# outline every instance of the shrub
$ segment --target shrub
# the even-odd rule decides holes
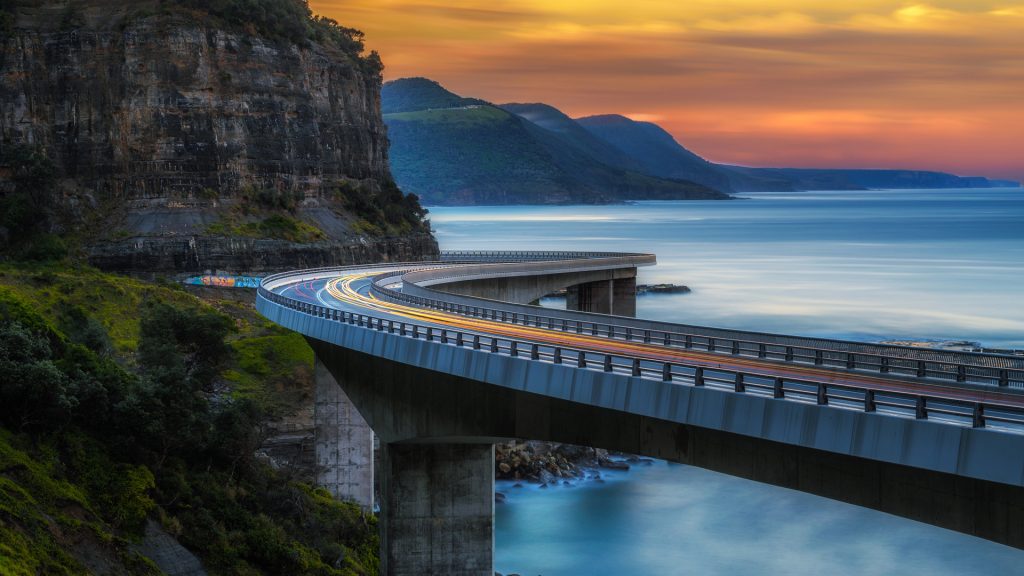
[[[249,27],[255,32],[273,39],[284,40],[304,46],[311,41],[332,45],[350,54],[357,55],[364,51],[363,32],[342,26],[329,17],[314,16],[305,0],[176,0],[181,5],[192,9],[204,11],[230,24]]]
[[[0,197],[0,228],[6,229],[6,240],[2,247],[20,259],[42,261],[62,258],[66,252],[66,247],[60,238],[47,232],[46,228],[54,207],[54,185],[56,181],[56,170],[49,158],[38,149],[19,145],[6,147],[0,155],[0,166],[7,167],[11,174],[10,181],[12,188]]]
[[[0,374],[4,375],[5,383],[0,389],[0,405],[4,424],[15,429],[37,429],[48,426],[52,422],[66,421],[77,401],[69,389],[67,376],[54,363],[50,342],[44,336],[32,332],[18,322],[0,324]]]
[[[216,384],[231,353],[225,339],[234,326],[220,313],[191,301],[179,300],[166,290],[97,274],[89,284],[117,283],[126,293],[142,288],[148,301],[99,291],[96,309],[120,306],[120,314],[140,316],[138,350],[132,372],[104,353],[105,329],[90,314],[93,304],[73,305],[67,281],[51,267],[26,275],[20,286],[33,294],[45,290],[63,291],[64,299],[42,305],[55,314],[42,316],[27,297],[0,287],[0,424],[31,432],[23,436],[42,466],[6,449],[9,432],[0,431],[0,556],[31,567],[26,573],[85,573],[47,529],[56,522],[67,534],[84,529],[116,548],[129,550],[118,534],[139,534],[147,517],[157,518],[214,573],[361,576],[377,573],[375,521],[353,505],[335,501],[325,492],[291,481],[255,458],[265,415],[256,401],[224,393]],[[311,352],[300,335],[276,336],[248,345],[238,345],[239,355],[258,355],[266,363],[245,362],[253,377],[283,375],[286,366],[311,364]],[[126,556],[124,573],[150,574],[156,570],[130,567]],[[2,274],[7,281],[16,273],[7,268]],[[0,574],[8,566],[0,559]]]
[[[255,188],[251,186],[246,186],[241,189],[240,195],[246,204],[246,209],[269,210],[283,210],[290,211],[294,210],[303,198],[302,192],[295,190],[280,190],[272,188]]]
[[[357,218],[352,227],[353,231],[360,234],[379,235],[386,233],[406,233],[412,231],[424,230],[427,225],[425,219],[428,212],[420,205],[418,196],[411,194],[406,195],[393,183],[388,183],[375,191],[367,187],[343,180],[336,185],[335,194],[345,208]]]
[[[37,234],[30,236],[16,253],[17,258],[24,261],[46,262],[59,260],[65,257],[68,251],[65,242],[60,237],[53,234]]]
[[[109,431],[112,424],[115,405],[125,399],[133,378],[110,359],[101,357],[83,345],[66,339],[52,330],[44,319],[8,292],[0,291],[0,372],[5,378],[5,385],[0,387],[0,423],[18,430],[42,431],[59,430],[70,425],[81,425],[97,430]],[[102,336],[91,332],[96,328],[87,328],[88,338],[103,342]],[[84,326],[94,325],[94,321],[82,319]]]
[[[101,514],[114,526],[137,534],[141,532],[145,519],[156,505],[150,494],[155,487],[154,474],[146,467],[112,461],[104,447],[95,440],[81,433],[69,433],[64,436],[64,459],[71,473],[85,489]]]

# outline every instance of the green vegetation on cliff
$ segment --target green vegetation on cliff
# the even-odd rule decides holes
[[[52,221],[56,202],[55,195],[56,170],[49,158],[37,149],[23,145],[0,147],[0,254],[6,253],[23,260],[46,260],[62,257],[66,251],[65,242],[46,225]]]
[[[176,4],[204,12],[221,19],[228,24],[249,27],[253,32],[265,37],[278,38],[297,44],[303,45],[312,42],[331,44],[347,52],[358,54],[364,50],[363,32],[342,26],[331,18],[314,15],[305,0],[164,0],[165,3]]]
[[[281,407],[282,395],[274,392],[292,378],[310,378],[312,354],[301,338],[270,326],[251,311],[231,310],[231,317],[177,288],[104,274],[88,268],[51,264],[0,267],[0,419],[0,573],[156,573],[155,567],[132,548],[149,518],[199,556],[214,574],[290,574],[355,575],[376,574],[376,520],[310,486],[286,477],[255,458],[262,422]]]
[[[87,260],[114,270],[129,270],[144,275],[198,273],[211,269],[258,273],[300,262],[368,261],[382,254],[411,259],[437,251],[417,198],[400,192],[387,170],[385,129],[377,109],[381,67],[377,54],[364,52],[362,33],[313,14],[303,0],[0,0],[0,100],[23,103],[27,114],[0,118],[0,441],[0,574],[156,574],[158,569],[144,557],[155,539],[166,545],[171,537],[197,555],[211,574],[369,575],[378,572],[376,519],[301,480],[301,469],[284,469],[263,442],[282,426],[304,426],[299,408],[310,401],[314,355],[302,337],[270,324],[246,301],[218,296],[203,300],[166,281],[150,282],[104,273],[78,263]]]
[[[280,239],[298,243],[309,243],[322,240],[326,237],[323,231],[312,225],[287,214],[275,213],[256,221],[240,221],[230,216],[223,218],[207,227],[207,232],[213,235],[225,236]]]
[[[33,443],[22,437],[17,437],[5,430],[0,430],[0,573],[7,575],[64,574],[86,573],[88,566],[74,555],[75,546],[101,551],[124,572],[135,574],[159,574],[158,570],[147,560],[131,551],[129,541],[115,534],[111,523],[102,519],[97,511],[100,504],[125,506],[119,520],[124,520],[153,503],[144,494],[152,488],[153,478],[146,468],[120,468],[116,480],[121,486],[108,486],[96,505],[92,502],[86,489],[65,480],[52,443]],[[93,484],[100,480],[94,468],[90,479]],[[106,463],[102,457],[96,457],[96,464]],[[102,474],[103,479],[112,479],[113,474]],[[81,438],[69,438],[69,444],[73,444]]]
[[[394,236],[429,231],[429,225],[426,220],[427,212],[421,205],[418,197],[415,193],[405,194],[393,183],[388,183],[379,189],[374,190],[362,185],[342,181],[334,188],[334,195],[348,211],[359,219],[353,224],[353,230],[358,233],[374,236],[389,235]]]

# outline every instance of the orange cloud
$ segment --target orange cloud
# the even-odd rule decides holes
[[[367,32],[367,45],[381,53],[388,78],[428,76],[460,93],[496,101],[544,101],[574,116],[616,112],[657,121],[693,150],[718,161],[755,165],[912,167],[1024,179],[1020,140],[1024,125],[1024,5],[984,0],[839,0],[827,3],[809,0],[701,0],[678,3],[657,0],[489,0],[311,0],[312,9]]]

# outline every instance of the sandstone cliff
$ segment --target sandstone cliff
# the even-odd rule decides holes
[[[263,272],[286,268],[384,260],[420,259],[436,255],[437,245],[418,215],[418,205],[398,199],[388,167],[386,130],[380,115],[380,60],[362,55],[357,37],[350,47],[269,37],[250,26],[232,26],[201,11],[184,9],[176,2],[91,0],[77,3],[37,2],[17,7],[0,38],[0,148],[27,145],[45,152],[58,168],[60,216],[50,225],[51,231],[77,237],[89,261],[102,268],[137,273],[181,274],[206,271]]]

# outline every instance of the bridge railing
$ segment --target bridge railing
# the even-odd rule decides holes
[[[261,286],[258,290],[258,298],[298,312],[358,329],[382,332],[402,337],[511,357],[517,357],[579,369],[613,373],[698,387],[707,387],[745,394],[754,394],[785,401],[794,401],[924,420],[931,419],[950,424],[980,428],[991,428],[1024,433],[1024,409],[992,401],[974,402],[956,399],[935,394],[886,391],[824,381],[778,377],[754,371],[713,368],[682,362],[667,362],[629,355],[615,354],[573,347],[548,345],[527,340],[488,335],[336,309],[288,298]]]
[[[669,329],[636,328],[620,318],[601,316],[601,320],[563,317],[541,312],[531,313],[512,312],[488,305],[485,299],[451,295],[452,300],[473,301],[476,305],[412,295],[380,285],[382,277],[394,278],[394,274],[375,277],[370,287],[375,295],[386,300],[480,319],[552,329],[631,342],[656,343],[666,347],[851,371],[865,371],[921,379],[930,379],[963,384],[978,384],[1024,390],[1024,368],[1015,368],[1014,364],[1024,367],[1024,358],[925,349],[910,347],[875,345],[834,340],[823,341],[826,347],[786,342],[773,342],[771,338],[759,339],[711,335],[703,332]],[[402,273],[403,281],[414,281],[424,278],[455,278],[461,275],[456,268],[450,273],[425,268]],[[818,339],[805,339],[817,343]]]
[[[403,275],[403,280],[413,284],[439,283],[447,281],[463,281],[481,277],[487,278],[581,272],[585,271],[630,268],[656,264],[656,257],[651,254],[612,254],[559,259],[521,260],[503,262],[487,261],[472,262],[458,261],[456,265],[445,267],[427,267],[406,271]]]
[[[533,262],[537,261],[598,258],[607,258],[627,256],[645,256],[645,254],[635,253],[609,252],[537,251],[446,251],[441,253],[440,260],[447,263],[478,262],[496,263],[501,262]]]

